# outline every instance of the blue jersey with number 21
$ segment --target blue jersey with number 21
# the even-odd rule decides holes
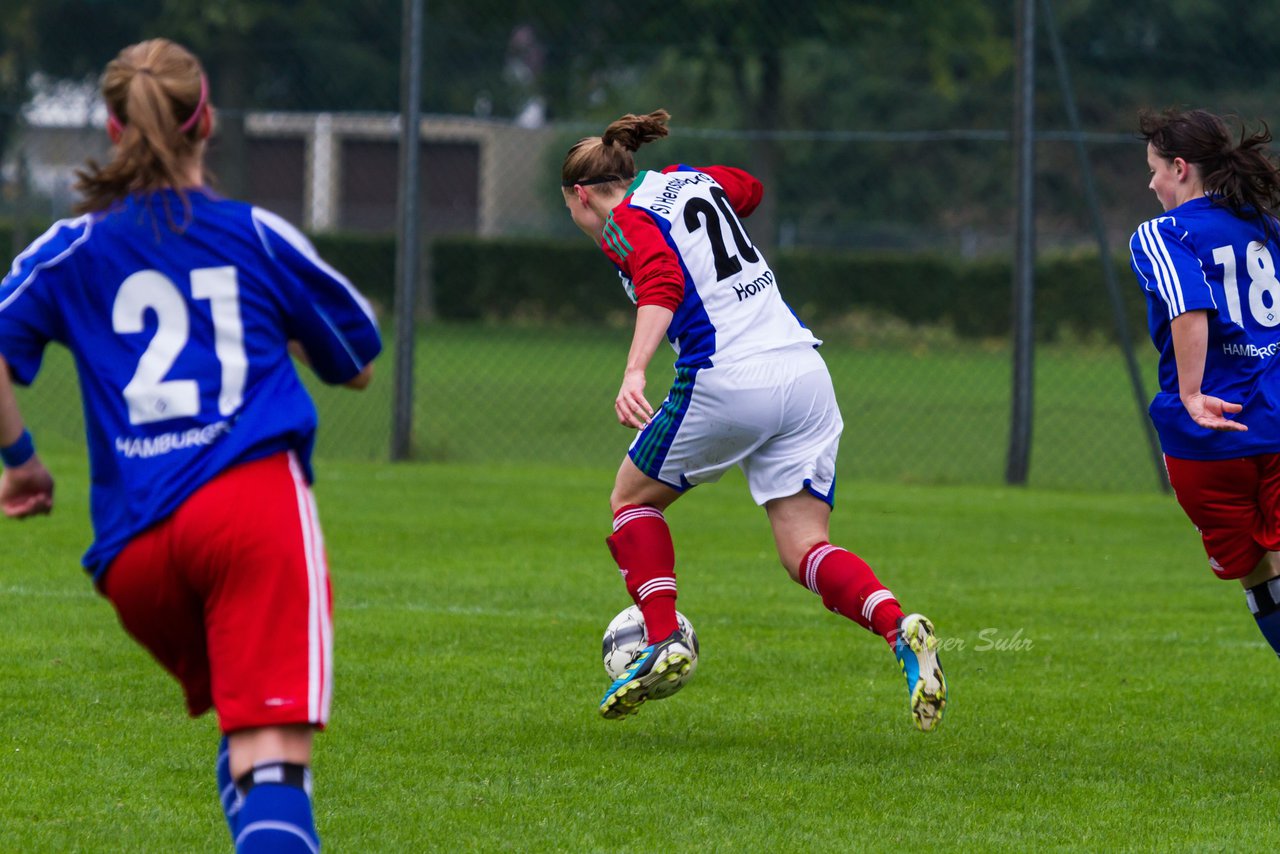
[[[1165,454],[1180,459],[1218,460],[1280,451],[1280,375],[1274,367],[1280,342],[1280,247],[1270,241],[1260,219],[1243,219],[1204,196],[1171,209],[1139,227],[1130,241],[1132,267],[1146,295],[1151,339],[1159,353],[1159,390],[1149,408]],[[1245,407],[1232,418],[1248,426],[1248,432],[1219,432],[1198,426],[1182,405],[1170,323],[1182,313],[1206,310],[1210,330],[1201,391]]]
[[[381,350],[380,336],[370,306],[343,276],[322,261],[302,233],[268,211],[199,191],[189,192],[190,218],[173,190],[148,196],[134,196],[108,211],[57,222],[17,258],[0,286],[0,350],[17,382],[28,385],[36,377],[47,342],[58,341],[73,353],[81,386],[92,477],[91,508],[95,539],[83,562],[97,579],[128,540],[170,514],[197,489],[230,466],[286,450],[294,450],[308,475],[318,417],[287,350],[289,340],[300,342],[315,373],[329,384],[352,380]]]

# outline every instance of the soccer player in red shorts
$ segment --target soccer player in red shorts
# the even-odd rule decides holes
[[[1220,578],[1239,580],[1245,589],[1247,604],[1268,644],[1280,655],[1280,383],[1276,351],[1280,341],[1279,223],[1280,175],[1265,145],[1272,139],[1266,128],[1236,138],[1220,117],[1202,110],[1142,114],[1140,128],[1146,140],[1150,185],[1165,213],[1141,225],[1130,241],[1132,265],[1147,298],[1151,339],[1160,353],[1160,389],[1150,407],[1177,500],[1200,532],[1212,571]]]
[[[328,721],[333,672],[330,589],[323,538],[310,486],[317,413],[297,374],[291,352],[327,383],[363,389],[382,345],[370,305],[343,276],[323,262],[303,234],[271,212],[218,196],[205,187],[204,153],[215,123],[207,79],[196,56],[171,41],[155,39],[127,47],[109,63],[101,80],[113,150],[110,162],[78,172],[79,216],[57,222],[18,257],[0,286],[0,507],[11,518],[50,512],[54,485],[26,429],[10,383],[31,384],[52,340],[72,351],[80,377],[90,461],[93,543],[82,560],[100,592],[112,602],[125,629],[180,681],[192,716],[215,709],[223,731],[216,768],[221,800],[237,852],[314,852],[320,847],[311,804],[312,735]]]

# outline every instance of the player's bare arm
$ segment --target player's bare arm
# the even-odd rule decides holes
[[[644,394],[645,382],[645,372],[650,361],[663,340],[674,315],[670,309],[659,305],[643,305],[638,308],[634,333],[621,386],[615,402],[615,411],[621,425],[637,429],[644,428],[653,414],[653,409]]]
[[[1207,311],[1193,310],[1178,316],[1170,324],[1177,367],[1180,397],[1188,413],[1196,423],[1205,428],[1221,431],[1247,431],[1246,425],[1226,418],[1228,414],[1240,412],[1241,404],[1224,401],[1216,397],[1204,394],[1201,389],[1208,343],[1208,326]]]

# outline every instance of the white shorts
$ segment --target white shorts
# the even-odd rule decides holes
[[[814,348],[805,345],[771,353],[747,362],[699,369],[677,369],[676,380],[658,412],[632,443],[628,456],[643,473],[681,492],[697,484],[717,481],[731,466],[738,465],[746,476],[753,499],[759,505],[806,490],[830,504],[834,503],[835,465],[843,425],[827,366]]]

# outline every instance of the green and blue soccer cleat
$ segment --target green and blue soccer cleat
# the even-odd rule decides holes
[[[600,714],[607,719],[619,719],[634,713],[647,699],[660,699],[670,696],[680,689],[693,664],[694,654],[682,631],[678,629],[662,641],[645,647],[624,673],[611,684],[599,705]]]
[[[911,614],[901,620],[894,652],[907,681],[912,718],[918,729],[927,732],[935,728],[941,721],[946,703],[947,685],[937,655],[938,642],[932,623],[921,614]]]

